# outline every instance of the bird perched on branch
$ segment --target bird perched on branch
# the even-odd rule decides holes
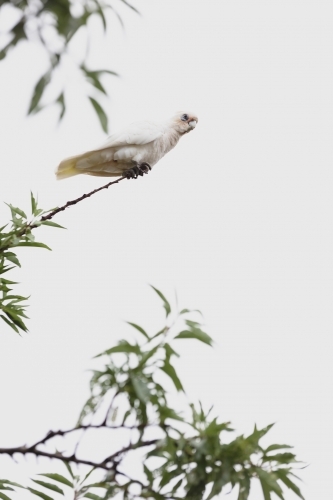
[[[86,174],[96,176],[109,177],[123,176],[129,178],[135,178],[146,173],[168,152],[175,147],[181,137],[195,128],[198,119],[195,115],[185,112],[180,112],[171,118],[161,123],[147,121],[135,122],[122,131],[111,135],[106,142],[100,147],[76,156],[69,157],[61,162],[56,171],[57,180],[63,179],[80,174]]]

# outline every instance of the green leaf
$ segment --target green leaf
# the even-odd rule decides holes
[[[55,473],[45,473],[43,474],[38,474],[40,475],[54,480],[73,488],[73,483],[63,476],[59,474]]]
[[[149,336],[143,328],[138,325],[134,323],[126,321],[128,322],[125,322],[137,330],[144,335],[145,338],[149,340],[150,338]]]
[[[240,480],[239,483],[239,490],[238,499],[236,500],[248,500],[248,496],[249,498],[251,484],[250,479],[248,476],[246,476]]]
[[[92,468],[85,476],[81,482],[82,485],[85,482],[95,469],[96,468]],[[88,485],[84,487],[88,487],[87,488],[91,486],[92,485]]]
[[[95,494],[89,492],[83,495],[83,496],[92,500],[104,500],[105,497],[101,497]]]
[[[140,348],[137,344],[133,345],[126,341],[120,341],[118,345],[107,350],[93,357],[96,358],[100,357],[104,355],[109,355],[115,353],[134,353],[139,354],[140,352]]]
[[[34,196],[32,192],[31,193],[31,211],[33,215],[36,215],[37,205],[37,201]]]
[[[89,98],[93,106],[98,117],[102,128],[105,133],[109,132],[108,131],[108,120],[107,116],[105,112],[99,103],[93,98],[89,96]]]
[[[97,74],[93,72],[88,72],[87,75],[87,79],[89,82],[91,84],[97,89],[104,94],[107,95],[107,93],[100,80],[99,79],[98,74]]]
[[[44,493],[29,487],[27,489],[32,493],[37,496],[41,497],[44,500],[54,500],[53,498],[45,494]]]
[[[183,391],[184,393],[184,389],[180,380],[174,368],[171,364],[166,361],[165,362],[164,364],[160,369],[170,377],[174,384],[178,392],[179,391]]]
[[[151,341],[152,340],[163,334],[164,334],[170,329],[166,326],[161,329],[161,330],[151,337]]]
[[[148,387],[146,383],[140,378],[135,376],[131,376],[133,387],[138,398],[138,399],[144,403],[148,402],[150,398],[150,392]]]
[[[138,10],[131,4],[126,0],[121,0],[124,4],[138,14],[140,14]]]
[[[7,320],[4,316],[1,315],[1,316],[5,322],[11,326],[18,334],[19,332],[15,326],[21,329],[26,332],[27,328],[22,320],[19,318],[17,309],[16,312],[14,309],[7,306],[2,306],[2,309],[7,315],[10,318],[11,322]]]
[[[160,290],[159,290],[152,285],[150,285],[157,294],[161,299],[163,301],[163,305],[165,309],[166,313],[166,317],[168,317],[171,312],[171,307],[169,303],[165,297]]]
[[[211,491],[207,499],[207,500],[211,500],[214,497],[220,494],[224,486],[230,482],[230,476],[229,472],[225,473],[224,473],[219,477],[215,480]]]
[[[38,81],[35,86],[32,97],[31,98],[30,105],[28,110],[28,114],[32,114],[33,112],[37,113],[40,109],[38,106],[43,94],[46,87],[50,82],[52,71],[52,69],[49,69]]]
[[[20,263],[15,253],[11,252],[6,252],[3,254],[5,258],[16,265],[16,266],[21,267]]]
[[[0,483],[9,484],[14,486],[17,487],[25,489],[26,488],[21,485],[15,482],[13,482],[9,480],[4,479],[0,479]]]
[[[65,466],[72,478],[73,479],[75,478],[74,474],[70,465],[68,462],[63,461],[64,466]]]
[[[58,224],[52,221],[46,220],[48,221],[42,221],[41,224],[44,225],[45,225],[58,228],[66,229],[65,227]]]
[[[62,489],[57,486],[50,483],[47,483],[43,481],[32,479],[32,481],[39,485],[54,491],[63,495],[64,495],[64,493]]]
[[[166,355],[166,359],[169,361],[172,355],[176,355],[174,356],[179,357],[179,354],[167,343],[163,345],[165,346],[164,347]]]
[[[58,97],[55,102],[60,105],[60,110],[59,121],[61,121],[64,115],[66,110],[66,106],[64,96],[64,92],[61,92],[61,93]]]
[[[131,415],[132,411],[131,409],[130,409],[126,411],[123,417],[122,424],[120,425],[125,425],[126,419]]]
[[[271,491],[273,491],[281,500],[285,500],[283,498],[283,492],[281,488],[276,479],[276,475],[274,473],[265,471],[265,470],[258,468],[257,467],[257,471],[262,487],[264,493],[264,489],[263,484],[265,487],[267,493],[267,489],[269,493]],[[265,497],[265,492],[264,495]],[[266,500],[266,496],[265,499]]]
[[[209,424],[205,430],[205,435],[209,437],[213,436],[217,436],[223,431],[227,431],[229,432],[234,430],[230,428],[230,422],[221,423],[217,423],[217,419],[215,417]]]
[[[138,365],[138,368],[140,368],[145,365],[150,358],[159,350],[160,346],[159,344],[152,349],[143,353],[142,357]]]
[[[291,453],[277,453],[279,454],[271,455],[267,455],[262,458],[263,462],[274,461],[278,462],[281,464],[288,464],[294,462],[295,462],[295,455]]]
[[[13,214],[11,215],[16,214],[25,219],[27,219],[27,216],[24,211],[20,209],[17,207],[12,206],[11,204],[7,204],[9,207],[12,213]]]
[[[16,325],[9,320],[9,319],[2,315],[0,315],[1,318],[13,329],[16,333],[20,334],[19,329],[15,326]],[[28,330],[23,330],[26,331]]]
[[[202,331],[198,329],[194,330],[185,330],[181,332],[176,336],[175,335],[175,339],[196,339],[210,346],[212,346],[213,339],[212,341],[212,339],[209,335]]]
[[[171,493],[171,495],[175,494],[177,492],[178,488],[180,488],[182,483],[184,479],[183,476],[173,487]]]
[[[24,242],[13,245],[13,246],[18,247],[25,247],[23,246],[32,247],[36,247],[45,248],[51,251],[52,249],[45,244],[38,242]]]
[[[260,478],[259,478],[261,485],[263,493],[264,499],[265,500],[271,500],[270,490],[265,481]]]
[[[184,314],[197,312],[198,313],[202,316],[202,314],[200,310],[196,309],[192,310],[185,308],[186,309],[182,309],[179,314],[182,315]]]
[[[173,409],[166,406],[160,406],[159,409],[160,417],[162,422],[163,422],[168,418],[179,421],[184,421],[184,420],[180,415],[180,414],[175,412]]]
[[[5,494],[1,492],[0,493],[0,499],[5,500],[11,500],[10,497],[9,497]]]
[[[270,453],[268,452],[276,450],[281,449],[287,449],[293,448],[293,446],[281,444],[282,445],[276,444],[275,444],[268,446],[265,450],[264,449],[265,453]]]
[[[288,471],[281,469],[279,469],[274,471],[275,473],[281,481],[299,497],[303,500],[305,500],[298,486],[288,478]]]
[[[152,484],[154,480],[154,477],[152,472],[144,463],[143,465],[144,469],[144,473],[145,473],[148,480],[150,484]]]
[[[110,483],[104,482],[98,482],[96,483],[92,483],[84,486],[83,488],[87,489],[90,488],[94,487],[95,488],[100,488],[107,489],[110,487]],[[87,475],[82,482],[84,482],[91,473],[95,470],[97,470],[94,468],[90,471],[89,471]]]
[[[99,70],[93,71],[93,73],[104,74],[109,74],[115,76],[119,77],[118,76],[120,75],[116,72],[111,70],[105,69],[101,69]]]

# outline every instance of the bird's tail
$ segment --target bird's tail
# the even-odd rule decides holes
[[[75,156],[76,157],[71,157],[66,159],[61,162],[57,168],[56,173],[57,180],[59,180],[71,177],[77,175],[81,173],[80,171],[76,169],[76,163],[79,157]]]

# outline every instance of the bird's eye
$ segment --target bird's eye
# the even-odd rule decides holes
[[[187,121],[189,117],[187,114],[183,114],[181,117],[182,122],[183,121]]]

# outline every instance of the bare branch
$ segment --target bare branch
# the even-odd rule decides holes
[[[123,454],[139,448],[150,446],[157,443],[158,439],[148,441],[144,441],[129,445],[119,450],[108,457],[101,462],[96,462],[79,458],[75,453],[69,456],[64,455],[62,452],[49,452],[38,449],[39,444],[43,444],[48,439],[45,439],[29,447],[25,446],[9,448],[0,448],[0,455],[8,455],[12,457],[16,454],[26,455],[31,454],[37,457],[47,457],[45,458],[60,460],[64,462],[91,466],[97,469],[102,469],[108,471],[114,470],[118,464],[119,460],[115,460]]]
[[[108,189],[111,185],[116,184],[123,180],[127,178],[128,177],[122,176],[116,180],[112,181],[107,184],[88,193],[87,193],[76,199],[69,201],[64,205],[53,210],[47,215],[44,216],[40,219],[42,222],[45,221],[52,219],[55,215],[71,206],[75,205],[81,201],[104,189]],[[38,227],[36,226],[29,226],[32,228]]]
[[[114,462],[116,458],[125,453],[140,448],[150,446],[155,444],[160,440],[158,439],[152,439],[154,440],[144,441],[139,441],[135,444],[131,443],[128,446],[124,447],[111,455],[105,459],[104,458],[103,464],[107,464],[110,462]]]

